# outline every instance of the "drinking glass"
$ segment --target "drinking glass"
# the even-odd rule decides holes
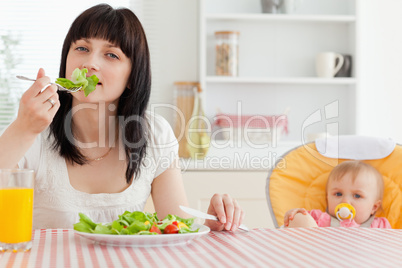
[[[32,244],[31,240],[32,236],[32,229],[33,215],[34,171],[27,169],[0,169],[0,251],[12,250],[13,251],[26,251],[32,248]]]

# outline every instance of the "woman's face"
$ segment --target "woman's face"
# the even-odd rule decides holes
[[[355,207],[356,213],[354,220],[359,224],[364,222],[377,211],[381,204],[381,200],[379,200],[377,188],[377,180],[374,174],[363,170],[357,174],[354,183],[353,181],[351,172],[346,173],[340,180],[336,181],[332,180],[328,182],[327,198],[328,204],[328,213],[336,218],[334,211],[337,205],[341,203],[347,203]]]
[[[95,90],[86,97],[85,96],[83,90],[72,94],[75,102],[82,103],[93,103],[100,102],[113,103],[117,104],[119,98],[127,86],[128,79],[131,72],[131,60],[124,54],[120,48],[103,39],[81,39],[71,44],[66,63],[66,78],[71,79],[72,72],[77,68],[81,69],[86,68],[88,69],[87,77],[95,75],[99,78],[99,82]]]

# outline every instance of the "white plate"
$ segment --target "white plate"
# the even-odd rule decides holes
[[[210,228],[206,226],[194,223],[192,229],[194,230],[199,228],[199,231],[196,233],[174,234],[150,235],[118,235],[96,234],[81,232],[74,230],[75,233],[81,236],[98,243],[102,244],[118,246],[143,247],[159,246],[174,245],[185,244],[206,234],[210,232]]]

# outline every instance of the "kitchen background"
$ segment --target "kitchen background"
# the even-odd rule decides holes
[[[160,108],[161,104],[174,104],[177,99],[177,81],[197,81],[201,83],[203,102],[206,115],[212,120],[218,110],[225,113],[235,114],[241,109],[242,114],[280,115],[288,109],[288,135],[283,135],[277,144],[260,149],[244,144],[220,148],[213,142],[205,161],[181,161],[187,172],[183,173],[185,186],[192,206],[205,210],[212,192],[227,192],[239,199],[248,214],[246,223],[252,227],[271,226],[267,210],[265,194],[265,181],[270,167],[281,154],[305,141],[307,134],[319,134],[327,131],[331,134],[353,134],[389,137],[401,143],[402,137],[401,73],[402,43],[401,19],[402,0],[288,0],[297,6],[283,14],[263,14],[260,0],[117,0],[108,2],[113,6],[127,6],[135,12],[143,23],[149,41],[152,59],[153,84],[150,109],[162,115],[175,127],[175,113],[169,108]],[[0,128],[5,126],[14,115],[19,95],[30,85],[12,78],[17,74],[34,77],[39,67],[43,67],[51,78],[57,78],[61,45],[70,24],[79,13],[100,1],[44,1],[0,0],[0,34],[3,38],[0,49]],[[239,73],[237,77],[215,76],[215,31],[239,31]],[[315,67],[315,58],[318,52],[332,51],[352,56],[352,77],[317,78]],[[10,48],[6,53],[4,44]],[[18,43],[3,43],[12,40]],[[255,226],[255,218],[260,219]],[[216,164],[211,159],[219,160]],[[236,158],[240,164],[236,166]]]
[[[314,21],[250,19],[217,19],[208,14],[241,13],[261,14],[260,0],[215,1],[183,0],[161,1],[120,0],[111,2],[112,6],[130,6],[143,21],[149,38],[153,60],[154,85],[152,103],[173,103],[174,81],[203,81],[206,114],[212,117],[218,108],[226,112],[236,112],[237,100],[241,101],[243,110],[249,114],[279,114],[289,107],[289,135],[282,140],[301,140],[301,123],[316,110],[338,99],[340,112],[340,133],[384,136],[393,138],[398,141],[402,139],[402,127],[398,119],[402,112],[398,105],[400,88],[399,65],[401,36],[398,29],[402,22],[396,14],[402,4],[399,0],[371,1],[337,0],[299,0],[299,6],[292,14],[326,14],[351,16],[350,21]],[[0,5],[0,35],[10,34],[21,42],[13,50],[20,63],[13,72],[29,76],[34,75],[38,67],[43,66],[51,77],[57,77],[57,73],[61,43],[72,20],[84,9],[100,1],[73,2],[29,1],[3,1]],[[239,75],[246,82],[214,82],[212,75],[214,60],[211,51],[215,30],[239,30]],[[265,78],[282,78],[315,77],[314,52],[329,51],[353,54],[353,75],[356,79],[341,85],[314,81],[302,81],[292,80],[270,81]],[[173,111],[159,109],[162,114],[174,125]],[[199,32],[200,20],[205,28],[202,37]],[[322,125],[310,132],[321,132],[326,130]],[[27,85],[14,81],[19,89]],[[225,103],[220,102],[222,98],[231,98]],[[7,70],[1,65],[3,77]],[[63,9],[63,16],[58,15]]]
[[[299,0],[299,6],[292,14],[330,14],[351,16],[351,20],[344,22],[306,21],[308,22],[258,19],[219,19],[208,14],[241,13],[261,13],[260,0],[213,1],[209,0],[154,0],[150,1],[132,0],[110,1],[112,6],[129,6],[138,14],[147,30],[153,59],[154,82],[152,103],[173,103],[174,81],[203,81],[206,114],[212,117],[218,107],[225,112],[236,112],[238,100],[242,101],[242,108],[246,113],[279,114],[289,107],[289,136],[283,136],[283,140],[301,140],[301,124],[310,114],[335,100],[339,100],[341,134],[356,134],[392,137],[398,141],[402,140],[402,127],[398,119],[402,112],[399,103],[401,81],[399,60],[401,55],[400,49],[402,40],[399,28],[402,22],[398,15],[402,2],[397,0],[371,0],[367,1],[341,0]],[[0,35],[10,34],[21,42],[13,50],[20,62],[14,71],[31,77],[39,67],[43,66],[51,77],[57,77],[61,43],[72,20],[84,9],[100,1],[71,1],[28,1],[17,0],[0,2]],[[214,41],[213,30],[239,30],[239,75],[246,82],[212,82],[214,77],[205,78],[213,73],[214,56],[210,51]],[[353,80],[342,85],[312,81],[298,81],[292,80],[270,81],[265,78],[280,78],[315,77],[314,53],[327,50],[353,54]],[[170,110],[160,108],[157,112],[161,113],[174,125],[174,113]],[[311,132],[325,132],[324,125],[312,127]],[[205,27],[205,36],[199,35],[200,20]],[[27,84],[13,81],[18,84],[18,89],[25,89]],[[1,71],[2,77],[7,70],[2,64]],[[228,99],[225,103],[220,102],[222,98]]]

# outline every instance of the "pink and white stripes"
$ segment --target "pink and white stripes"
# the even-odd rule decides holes
[[[402,267],[402,230],[358,228],[330,228],[292,229],[255,229],[249,232],[212,232],[186,245],[155,247],[123,247],[100,245],[77,235],[71,230],[57,229],[35,230],[33,234],[33,247],[30,252],[22,253],[14,253],[8,252],[0,253],[0,267],[127,267],[342,267],[347,266],[370,267]]]

